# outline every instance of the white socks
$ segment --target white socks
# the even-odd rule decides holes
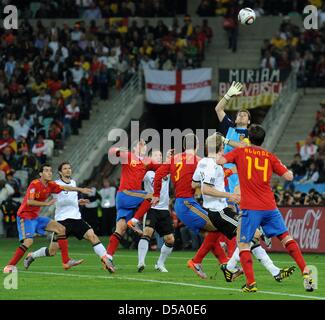
[[[145,258],[147,254],[149,247],[149,239],[146,237],[142,237],[139,242],[138,245],[138,265],[144,265],[145,263]]]
[[[254,255],[261,263],[272,275],[272,276],[276,276],[280,271],[280,269],[274,265],[273,261],[270,258],[264,248],[263,248],[259,245],[251,250]]]
[[[256,258],[256,259],[260,261],[261,263],[272,275],[273,276],[277,275],[280,271],[280,269],[274,265],[273,261],[271,259],[268,255],[266,251],[259,245],[251,250],[251,251]],[[233,272],[236,271],[236,267],[240,260],[239,253],[239,248],[237,247],[227,264],[227,269]]]
[[[231,272],[235,272],[237,269],[237,265],[240,260],[239,253],[239,248],[237,247],[234,252],[232,256],[228,262],[227,265],[227,269],[231,271]]]
[[[49,256],[48,248],[47,247],[43,247],[39,249],[31,254],[32,258],[35,259],[43,257]]]
[[[157,266],[159,267],[164,266],[165,262],[167,258],[171,253],[173,249],[173,246],[168,244],[164,243],[161,249],[161,252],[159,258],[157,262]]]
[[[96,254],[101,258],[104,256],[106,256],[106,250],[102,243],[100,242],[98,243],[94,245],[93,244],[93,249]]]

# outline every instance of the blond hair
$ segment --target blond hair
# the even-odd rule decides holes
[[[207,153],[217,153],[222,150],[221,149],[223,144],[223,136],[219,133],[216,132],[208,137],[205,142],[205,145]]]

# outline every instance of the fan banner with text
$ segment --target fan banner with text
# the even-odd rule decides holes
[[[166,71],[147,69],[144,70],[146,93],[146,101],[155,104],[169,104],[190,103],[202,101],[208,101],[212,99],[211,85],[212,83],[212,68],[201,68],[198,69],[170,71]]]
[[[288,228],[289,233],[297,243],[302,251],[307,253],[325,253],[325,220],[324,207],[279,207],[284,219],[285,223]],[[272,239],[272,248],[267,251],[275,252],[288,252],[283,247],[281,243],[278,239]]]
[[[283,84],[289,75],[288,71],[277,69],[219,69],[219,75],[218,96],[220,100],[227,92],[233,81],[243,83],[243,93],[241,96],[232,98],[226,106],[226,110],[253,109],[251,108],[271,106],[277,98],[282,90]]]

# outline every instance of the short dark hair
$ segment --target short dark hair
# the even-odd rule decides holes
[[[58,170],[60,173],[64,165],[70,165],[71,166],[70,162],[66,161],[63,162],[58,166]]]
[[[266,133],[262,126],[256,124],[252,124],[249,128],[248,131],[248,135],[250,142],[254,145],[261,146],[264,141]]]
[[[251,119],[251,115],[249,111],[250,110],[245,109],[241,109],[237,111],[236,116],[237,117],[239,113],[243,113],[242,112],[247,114],[250,121]]]
[[[194,151],[197,147],[199,142],[197,136],[195,134],[191,133],[184,135],[182,143],[183,151],[188,150],[194,149]]]
[[[43,163],[40,167],[38,172],[41,173],[42,173],[45,167],[51,167],[52,169],[52,166],[50,164],[46,163],[44,165]]]

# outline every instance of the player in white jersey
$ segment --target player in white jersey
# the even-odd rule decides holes
[[[208,210],[210,220],[218,230],[226,235],[230,240],[236,236],[238,221],[238,215],[228,206],[226,198],[232,202],[232,198],[238,196],[237,194],[231,194],[225,192],[224,175],[224,171],[222,167],[216,163],[217,159],[223,154],[223,136],[217,133],[207,138],[206,145],[208,153],[208,158],[201,159],[193,176],[193,187],[201,186],[204,202],[203,207]],[[276,281],[280,282],[291,275],[294,271],[294,267],[285,268],[281,269],[276,266],[268,255],[264,248],[260,247],[259,239],[254,239],[251,244],[251,250],[254,255],[271,274]],[[242,273],[238,271],[237,265],[240,260],[238,247],[227,264],[221,265],[221,269],[227,282],[231,282]],[[200,180],[200,184],[195,182]]]
[[[86,239],[92,244],[94,252],[100,257],[105,269],[111,268],[111,264],[107,256],[106,250],[105,248],[92,228],[88,223],[81,218],[81,214],[79,210],[79,205],[86,205],[90,200],[82,199],[78,199],[78,192],[71,192],[65,191],[60,194],[54,196],[55,201],[55,220],[64,226],[66,230],[66,236],[68,237],[71,235],[75,236],[78,240]],[[59,249],[59,248],[53,237],[49,248],[45,247],[29,254],[24,261],[25,268],[28,269],[31,263],[38,258],[48,256],[54,256]],[[60,179],[56,180],[55,182],[60,185],[71,186],[76,186],[76,182],[71,177],[72,173],[72,169],[69,162],[63,162],[58,168]],[[84,260],[73,260],[74,263],[68,263],[64,265],[64,269],[68,269],[80,263]]]
[[[161,249],[161,253],[155,266],[155,269],[161,272],[168,272],[165,266],[165,261],[172,251],[174,243],[174,233],[173,222],[169,210],[169,187],[170,177],[168,176],[163,181],[160,196],[160,201],[156,206],[151,208],[146,215],[144,232],[138,244],[138,272],[142,272],[145,267],[145,258],[147,254],[150,240],[154,232],[155,231],[164,238],[164,243]],[[153,184],[155,173],[154,171],[148,171],[144,178],[144,189],[149,193],[153,193]],[[158,150],[152,151],[151,158],[154,163],[162,163],[162,153]]]

